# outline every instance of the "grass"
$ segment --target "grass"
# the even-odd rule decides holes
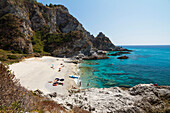
[[[17,52],[12,50],[12,51],[0,49],[0,61],[5,64],[10,64],[17,63],[21,61],[25,58],[36,57],[46,56],[50,56],[50,53],[46,52],[44,52],[44,51],[39,54],[40,53],[28,54],[18,53],[18,50]]]
[[[28,56],[30,55],[25,54],[13,53],[13,51],[11,51],[0,49],[0,61],[6,64],[10,64],[21,61],[23,58]]]
[[[32,57],[37,56],[37,54],[22,54],[11,51],[0,49],[0,61],[5,64],[9,64],[16,63],[24,59],[24,58],[28,58]],[[47,55],[45,56],[49,55],[48,56],[51,54],[44,52],[43,53],[38,55],[39,56],[42,56]]]

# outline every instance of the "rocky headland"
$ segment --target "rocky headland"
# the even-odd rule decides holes
[[[39,3],[35,0],[21,0],[23,1],[15,0],[1,0],[0,3],[0,49],[17,51],[23,53],[31,54],[35,52],[38,53],[42,53],[47,52],[54,56],[65,57],[63,56],[70,57],[78,55],[80,51],[87,56],[91,55],[90,51],[95,49],[96,50],[100,50],[109,51],[115,49],[115,45],[111,42],[109,38],[105,36],[101,31],[97,37],[92,36],[88,31],[87,32],[81,23],[69,13],[68,9],[62,5],[52,5],[52,4],[44,6],[43,4]]]

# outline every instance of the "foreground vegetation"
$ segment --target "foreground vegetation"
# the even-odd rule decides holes
[[[39,54],[40,53],[28,54],[23,54],[21,51],[21,53],[18,51],[11,50],[10,52],[10,50],[6,50],[0,49],[0,62],[4,63],[5,64],[9,64],[16,63],[23,60],[23,59],[33,57],[40,57],[46,55],[44,56],[48,56],[51,54],[47,53],[43,53]]]
[[[82,110],[78,107],[74,107],[73,110],[69,111],[66,111],[65,109],[55,102],[51,100],[46,97],[44,97],[33,92],[28,90],[21,86],[17,79],[15,79],[15,75],[11,73],[8,69],[8,66],[1,63],[0,64],[0,113],[11,113],[30,112],[35,112],[42,113],[47,111],[51,113],[58,113],[62,112],[73,113],[89,113],[86,111]]]
[[[0,101],[0,112],[18,112],[33,111],[44,112],[42,111],[58,112],[62,110],[63,111],[65,111],[61,106],[56,103],[52,101],[47,99],[47,98],[36,95],[30,91],[21,86],[20,85],[17,79],[16,80],[14,74],[11,73],[8,69],[8,67],[2,64],[0,64]]]

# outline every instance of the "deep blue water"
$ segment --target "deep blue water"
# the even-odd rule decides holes
[[[127,87],[131,87],[133,86],[141,83],[145,84],[151,83],[155,84],[156,83],[159,85],[168,85],[170,86],[170,46],[166,45],[168,46],[122,46],[125,48],[133,50],[134,51],[130,53],[132,54],[125,54],[130,57],[129,58],[124,60],[117,59],[118,56],[109,56],[110,58],[109,59],[85,61],[85,62],[81,64],[80,71],[81,69],[81,74],[82,88],[96,87],[99,88],[105,88],[117,86],[121,87],[122,86]]]

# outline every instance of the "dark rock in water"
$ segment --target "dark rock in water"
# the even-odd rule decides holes
[[[125,52],[121,51],[121,52],[114,53],[112,54],[108,54],[108,56],[116,56],[124,54],[130,54],[130,52]]]
[[[126,48],[116,46],[113,51],[127,51],[131,52],[133,50],[124,49]]]
[[[134,79],[134,77],[128,77],[128,79]]]
[[[105,56],[86,56],[88,57],[84,57],[83,60],[91,60],[104,59],[109,59],[109,57]]]
[[[122,56],[120,57],[116,58],[118,59],[128,59],[130,57],[126,56]]]
[[[109,58],[106,54],[107,52],[106,51],[98,50],[92,50],[90,51],[91,55],[90,56],[86,56],[81,59],[86,60],[91,60],[104,59],[109,59]],[[96,64],[98,64],[97,62]]]

